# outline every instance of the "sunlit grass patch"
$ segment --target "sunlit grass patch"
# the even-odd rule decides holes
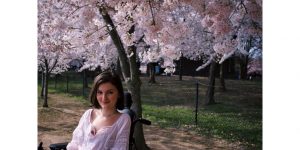
[[[209,109],[211,108],[203,108],[199,110],[197,126],[195,126],[195,114],[193,109],[185,107],[167,106],[157,107],[159,106],[148,105],[144,104],[143,107],[143,113],[144,117],[161,126],[162,127],[167,127],[186,128],[197,131],[200,135],[213,136],[223,138],[232,141],[239,141],[244,143],[247,147],[257,148],[261,147],[262,131],[262,124],[261,119],[258,118],[249,120],[246,116],[246,119],[244,116],[249,114],[241,113],[237,113],[235,109],[233,112],[231,107],[228,108],[224,107],[222,112],[214,112]]]

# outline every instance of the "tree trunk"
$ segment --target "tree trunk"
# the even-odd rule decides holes
[[[49,74],[48,70],[46,69],[45,75],[44,79],[45,77],[45,81],[44,85],[45,83],[44,88],[45,88],[44,91],[44,100],[43,107],[48,107],[48,88]]]
[[[242,56],[240,59],[240,75],[241,79],[245,79],[243,80],[247,79],[247,68],[249,59],[247,54],[246,56]],[[249,52],[252,44],[252,38],[253,40],[252,35],[247,41],[245,47],[246,51]]]
[[[248,56],[245,56],[241,58],[240,61],[240,78],[243,79],[247,79],[247,68],[248,60]]]
[[[45,74],[43,70],[42,72],[42,77],[41,90],[41,97],[44,97],[45,83]]]
[[[83,98],[85,94],[86,82],[86,77],[85,70],[83,70],[82,73],[82,94]]]
[[[55,59],[55,62],[54,62],[52,67],[49,66],[48,60],[44,57],[44,61],[45,69],[43,69],[44,75],[44,87],[43,85],[44,100],[43,107],[48,107],[48,88],[50,73],[51,73],[53,69],[56,65],[58,61],[58,59]]]
[[[88,88],[88,83],[87,74],[87,70],[85,70],[87,69],[83,70],[83,78],[84,82],[83,80],[84,84],[84,88]]]
[[[220,66],[220,81],[221,89],[222,91],[226,91],[225,83],[224,74],[224,64],[223,62]]]
[[[55,74],[55,85],[54,87],[56,90],[57,86],[57,80],[58,76],[59,75]]]
[[[131,80],[128,80],[127,85],[129,91],[132,95],[133,103],[131,109],[136,112],[138,118],[141,118],[142,116],[141,96],[140,93],[141,85],[141,81],[139,77],[139,74],[136,61],[136,47],[134,46],[132,46],[128,48],[131,49],[134,53],[134,55],[129,59],[131,78],[132,76]],[[135,142],[137,147],[137,149],[145,150],[149,149],[146,144],[145,141],[142,124],[138,123],[135,128],[134,133]]]
[[[125,50],[119,35],[118,34],[115,27],[113,22],[110,16],[106,10],[105,6],[98,6],[99,10],[100,13],[104,20],[109,26],[107,26],[107,30],[109,31],[109,35],[110,35],[113,41],[113,42],[117,49],[119,57],[121,69],[122,69],[122,74],[125,80],[130,77],[130,73],[128,61],[127,56],[125,52]]]
[[[132,105],[132,109],[136,112],[137,116],[138,117],[142,117],[141,97],[140,94],[141,80],[140,82],[139,74],[136,62],[136,48],[137,47],[133,46],[128,47],[128,50],[133,52],[134,55],[128,58],[125,52],[125,49],[123,45],[119,35],[115,28],[114,24],[111,19],[105,8],[105,6],[99,6],[99,11],[105,22],[109,25],[107,28],[115,46],[116,46],[118,53],[120,62],[121,70],[129,91],[132,95],[133,104]],[[144,150],[145,150],[149,149],[146,144],[144,137],[142,125],[137,124],[137,125],[134,131],[134,135],[135,141],[137,145],[137,149]]]
[[[66,74],[66,93],[70,92],[69,91],[69,80],[68,71]]]
[[[234,63],[234,78],[240,80],[241,76],[241,71],[240,58],[236,57],[235,56]]]
[[[148,83],[156,83],[155,78],[155,63],[150,62],[149,65],[150,69],[149,71],[150,77],[150,81],[149,79]]]
[[[132,100],[134,101],[131,107],[131,109],[135,112],[136,112],[138,118],[141,118],[142,116],[141,102],[140,99],[141,99],[140,90],[141,82],[137,80],[135,81],[127,82],[127,86],[129,91],[132,95]],[[145,143],[144,133],[143,132],[143,128],[142,124],[138,123],[137,123],[134,130],[134,136],[137,149],[139,149],[144,150],[149,149]]]
[[[179,81],[182,81],[182,54],[181,54],[179,62]]]
[[[209,78],[209,85],[207,90],[206,95],[205,103],[206,105],[215,104],[214,95],[215,78],[216,66],[216,62],[214,61],[212,61],[210,65]]]
[[[117,63],[116,72],[120,77],[122,81],[125,81],[123,77],[121,68],[120,64],[120,60],[118,57]]]

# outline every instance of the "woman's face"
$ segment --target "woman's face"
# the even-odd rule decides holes
[[[119,93],[116,87],[112,84],[108,82],[107,83],[103,83],[98,87],[97,94],[97,98],[99,105],[100,103],[101,108],[108,109],[116,109],[116,105],[119,94]]]

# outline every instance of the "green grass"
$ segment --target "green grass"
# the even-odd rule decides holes
[[[169,77],[161,76],[156,78],[157,82],[156,84],[148,84],[148,77],[141,77],[142,82],[141,93],[142,99],[143,117],[164,128],[170,127],[181,128],[196,131],[198,134],[203,135],[217,137],[236,142],[240,142],[248,148],[246,149],[262,149],[262,81],[225,80],[227,91],[222,93],[219,89],[219,84],[218,79],[216,79],[215,100],[218,104],[205,106],[204,103],[205,94],[206,90],[207,78],[197,77],[198,78],[187,77],[183,77],[183,81],[178,81],[178,77]],[[82,81],[80,77],[75,78],[75,80],[69,81],[69,92],[66,96],[72,96],[85,103],[90,88],[87,88],[84,95],[82,95]],[[62,78],[58,81],[55,89],[53,77],[49,85],[49,93],[66,93],[66,81]],[[195,99],[196,91],[195,89],[197,80],[201,83],[199,86],[199,96],[198,123],[195,127]],[[91,86],[92,79],[89,79],[89,87]]]
[[[184,81],[179,81],[175,79],[164,80],[165,77],[160,77],[157,84],[150,85],[144,84],[142,87],[143,113],[144,117],[161,126],[162,127],[170,127],[183,128],[196,131],[202,135],[218,137],[236,142],[240,142],[249,149],[262,149],[262,92],[261,81],[250,81],[228,80],[226,82],[228,91],[222,93],[217,87],[215,90],[215,99],[218,104],[205,106],[203,102],[205,95],[206,88],[203,84],[199,86],[199,97],[200,101],[197,120],[197,127],[195,124],[195,82],[207,83],[206,78],[191,78]],[[216,81],[218,87],[217,79]]]
[[[165,106],[159,107],[145,104],[143,107],[143,113],[144,117],[161,126],[162,127],[169,127],[184,128],[192,130],[196,130],[200,134],[208,136],[213,136],[222,138],[233,141],[238,141],[242,142],[246,146],[250,148],[261,149],[262,129],[261,118],[258,114],[244,113],[239,113],[239,111],[228,111],[232,109],[230,107],[226,108],[218,104],[225,112],[213,111],[215,106],[210,106],[207,108],[203,108],[199,110],[198,119],[198,123],[195,127],[195,114],[193,110],[189,108],[184,107],[172,106]]]
[[[62,96],[71,97],[73,99],[77,100],[75,101],[80,101],[82,103],[86,106],[88,106],[91,104],[89,103],[91,102],[87,101],[87,97],[79,94],[67,93],[59,89],[57,89],[49,88],[48,91],[48,93],[52,94],[53,93],[58,93],[64,95]],[[38,90],[39,94],[38,99],[38,101],[39,99],[38,104],[42,106],[43,100],[44,99],[40,97],[41,86],[39,84],[38,86]]]

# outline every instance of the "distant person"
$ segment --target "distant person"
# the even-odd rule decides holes
[[[91,90],[89,98],[92,104],[93,108],[86,111],[82,116],[76,129],[74,130],[73,135],[71,142],[67,146],[67,150],[127,150],[129,146],[129,136],[130,132],[131,120],[129,115],[125,113],[120,113],[116,110],[122,110],[124,107],[124,99],[122,83],[118,75],[110,71],[103,72],[95,78],[93,86]]]

